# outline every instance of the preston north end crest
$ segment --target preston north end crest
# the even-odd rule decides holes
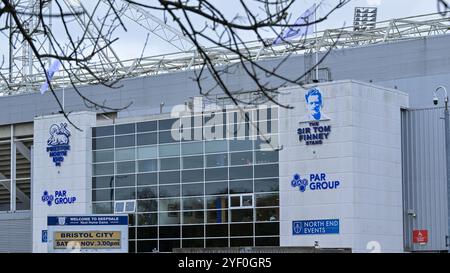
[[[68,151],[70,150],[69,139],[71,135],[70,131],[67,128],[67,123],[60,123],[60,125],[56,124],[51,124],[49,131],[50,136],[47,142],[47,151],[49,155],[53,160],[55,166],[60,166],[66,156]]]

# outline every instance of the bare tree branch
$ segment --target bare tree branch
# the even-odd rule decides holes
[[[122,16],[132,4],[150,12],[162,12],[163,22],[172,23],[194,46],[196,57],[194,61],[193,79],[196,83],[199,93],[210,99],[217,95],[217,91],[221,92],[236,105],[254,105],[263,101],[288,108],[292,107],[278,103],[279,89],[287,84],[303,86],[307,78],[327,57],[334,45],[329,46],[327,51],[321,53],[321,59],[305,71],[291,78],[283,74],[283,66],[295,50],[305,48],[306,36],[299,37],[293,42],[281,36],[285,29],[311,27],[328,19],[330,15],[347,4],[351,0],[339,0],[324,11],[324,7],[319,4],[314,12],[318,12],[320,6],[322,15],[313,20],[302,23],[295,23],[300,11],[295,6],[295,0],[237,0],[232,2],[238,12],[230,17],[211,0],[161,0],[150,2],[129,0],[115,1],[109,0],[89,1],[89,10],[80,2],[80,7],[69,5],[63,0],[38,0],[32,9],[19,3],[22,1],[0,0],[0,33],[9,38],[9,45],[12,50],[18,50],[23,46],[29,47],[40,71],[44,73],[51,93],[64,116],[74,126],[55,92],[55,88],[48,76],[47,66],[51,59],[61,60],[62,73],[67,76],[69,82],[74,91],[89,109],[107,112],[122,110],[130,106],[132,102],[122,108],[109,107],[107,101],[97,102],[82,94],[78,86],[85,84],[96,84],[111,88],[121,88],[120,81],[128,76],[117,71],[122,62],[113,60],[118,56],[107,53],[118,40],[117,29],[128,30]],[[266,50],[271,51],[273,40],[267,36],[280,37],[284,46],[290,50],[272,67],[267,67],[253,56],[246,42],[252,37]],[[5,64],[4,55],[0,67],[0,78],[12,93],[16,87],[31,83],[31,79],[14,80],[2,70]],[[229,76],[237,71],[255,87],[251,90],[244,90],[240,87],[233,87],[228,81]],[[238,61],[227,65],[217,65],[216,57],[228,54],[236,55]],[[441,7],[443,12],[449,10],[446,1],[438,0],[438,8]],[[247,92],[251,92],[261,99],[244,98],[240,95]],[[140,63],[149,39],[148,34],[145,43],[136,64]],[[52,24],[61,26],[62,30],[57,34],[52,28]],[[52,4],[56,11],[51,13],[45,12],[46,8]],[[20,70],[10,60],[9,69]],[[40,40],[41,35],[49,48],[45,48]]]

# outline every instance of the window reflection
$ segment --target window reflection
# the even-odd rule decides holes
[[[204,199],[203,197],[195,197],[193,198],[183,198],[183,210],[196,210],[203,209],[204,207],[204,203],[203,205]]]
[[[231,222],[253,222],[253,209],[232,209],[234,210],[230,210],[230,218]]]
[[[198,211],[187,211],[183,212],[183,224],[192,224],[203,223],[204,221],[204,211],[202,210]]]
[[[207,211],[207,222],[210,223],[227,223],[228,221],[228,210],[213,210],[211,211]]]
[[[93,129],[93,134],[101,138],[93,138],[93,169],[93,213],[112,213],[115,200],[137,200],[136,213],[130,215],[137,225],[130,234],[133,239],[130,246],[139,252],[150,252],[156,249],[160,251],[170,251],[183,241],[183,247],[191,246],[195,247],[228,246],[230,241],[233,246],[260,245],[279,245],[279,173],[278,168],[279,152],[269,148],[277,143],[278,135],[264,135],[269,138],[269,145],[262,140],[239,139],[206,141],[191,140],[181,141],[174,139],[172,127],[176,119],[167,120],[132,123]],[[239,122],[230,130],[243,129],[247,135],[249,128],[247,123]],[[276,133],[277,127],[271,124],[258,122],[258,126],[265,127]],[[238,136],[232,132],[224,130],[224,134]],[[203,128],[195,128],[201,135]],[[258,112],[252,111],[253,117]],[[268,117],[264,118],[270,120],[270,112]]]
[[[171,199],[160,199],[159,202],[159,210],[162,211],[179,211],[180,209],[180,199],[178,198],[173,198]]]
[[[153,198],[157,198],[158,194],[157,193],[157,188],[156,186],[152,186],[150,187],[138,187],[137,189],[138,199],[144,199]]]
[[[157,214],[155,213],[148,213],[144,214],[138,214],[138,224],[139,226],[146,225],[157,225]],[[156,238],[156,234],[154,234],[155,237],[153,238]]]
[[[278,206],[279,206],[279,194],[277,193],[272,193],[268,194],[259,194],[255,195],[256,202],[256,206],[259,207]]]
[[[206,155],[207,168],[208,167],[215,167],[228,166],[228,155],[226,154],[214,154],[210,155]]]
[[[114,161],[114,150],[101,150],[99,151],[94,151],[93,161],[96,162],[110,162]]]
[[[272,222],[275,221],[279,221],[279,209],[277,208],[263,208],[259,209],[260,208],[256,209],[256,221],[268,221]]]
[[[157,200],[138,200],[137,203],[137,211],[140,212],[150,212],[157,211],[158,205]]]
[[[162,225],[169,225],[180,224],[180,213],[178,212],[160,212],[159,215],[159,224]]]
[[[147,159],[156,158],[157,156],[157,147],[155,146],[144,146],[142,147],[138,147],[137,150],[137,159]]]
[[[226,195],[222,196],[216,196],[206,197],[206,203],[207,209],[224,209],[228,208],[228,196]]]

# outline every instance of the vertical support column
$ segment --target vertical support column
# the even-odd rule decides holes
[[[444,117],[445,123],[445,138],[446,160],[446,165],[447,187],[447,206],[448,210],[447,219],[447,230],[446,243],[448,248],[449,246],[448,237],[450,234],[450,126],[449,122],[450,122],[448,106],[448,97],[446,97],[445,100],[445,110],[444,114],[445,118]],[[450,252],[450,247],[449,250]]]
[[[33,173],[34,161],[34,145],[31,145],[30,150],[30,192],[30,208],[31,216],[33,216],[33,187],[34,181],[33,177],[34,171]],[[33,231],[33,227],[32,225],[32,229],[31,236],[32,241],[31,245],[33,245],[35,235]],[[33,137],[33,143],[34,141],[34,135]],[[33,248],[34,247],[30,248],[33,249]]]
[[[16,144],[14,140],[14,125],[10,125],[10,190],[11,188],[10,195],[10,211],[16,211]]]

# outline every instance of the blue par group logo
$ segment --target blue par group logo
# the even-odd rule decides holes
[[[49,206],[51,206],[54,199],[54,196],[48,193],[48,191],[44,191],[43,194],[43,196],[41,198],[42,202],[48,203],[46,204]]]
[[[307,178],[302,178],[299,173],[295,173],[291,182],[291,186],[295,188],[298,187],[300,192],[304,192],[308,189],[313,191],[320,190],[331,190],[339,188],[340,184],[341,184],[339,180],[328,180],[326,173],[314,173],[309,175],[309,179]]]
[[[307,179],[302,179],[299,174],[295,174],[292,181],[291,182],[291,186],[295,188],[295,187],[299,187],[299,189],[301,192],[305,192],[307,187],[309,183]]]
[[[67,128],[67,123],[61,123],[60,125],[56,124],[51,125],[49,131],[50,136],[47,142],[47,151],[49,155],[53,160],[55,166],[60,166],[66,156],[68,151],[70,150],[69,139],[71,135],[70,131]]]
[[[72,204],[76,202],[77,198],[74,196],[68,196],[67,191],[63,190],[59,190],[54,192],[54,194],[49,193],[48,191],[44,191],[42,197],[41,196],[41,201],[45,203],[49,206],[55,205],[59,205]]]

